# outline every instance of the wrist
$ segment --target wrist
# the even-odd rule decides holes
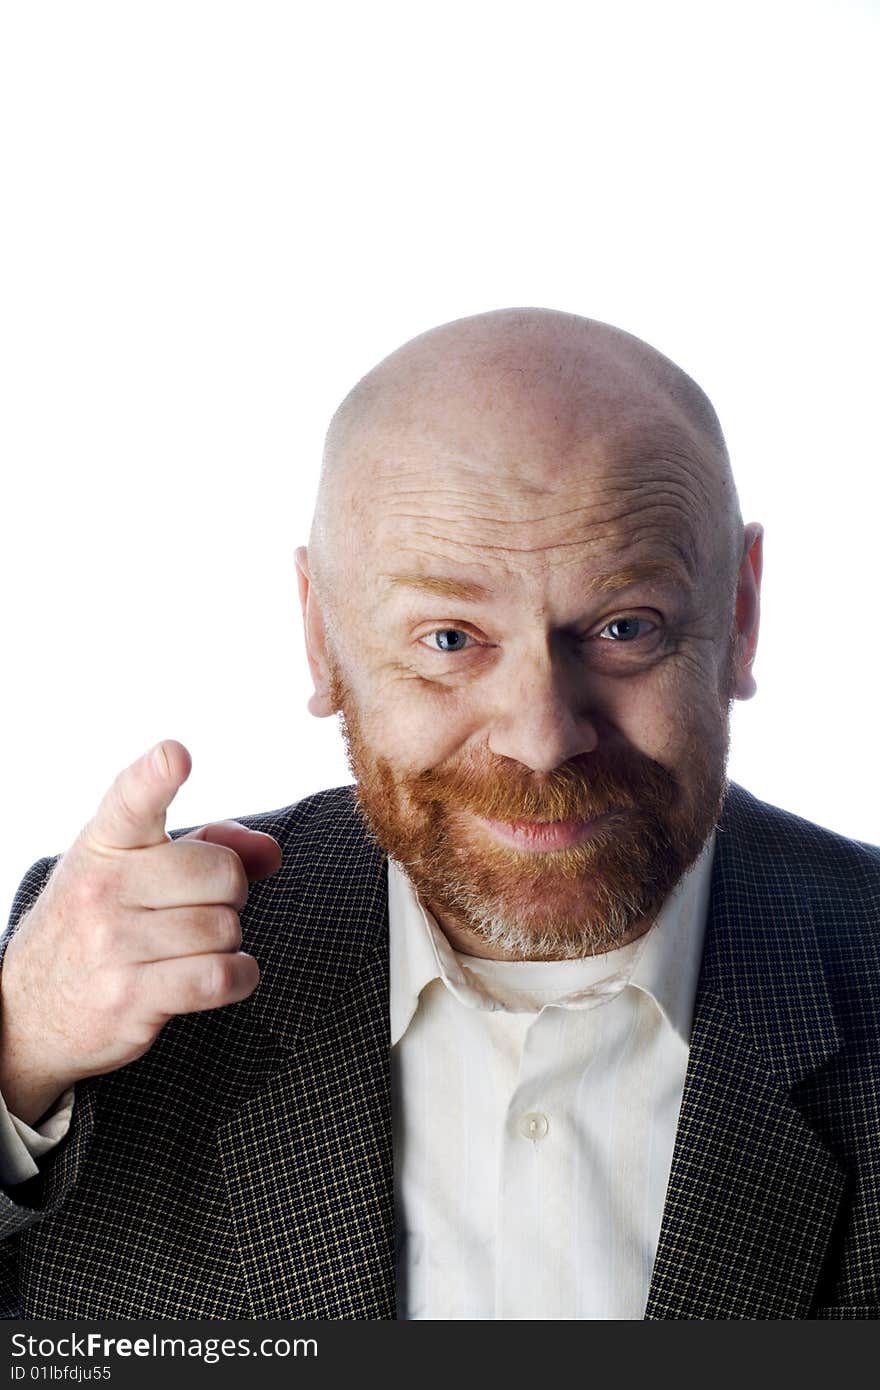
[[[6,1009],[0,999],[0,1093],[10,1114],[33,1127],[60,1097],[76,1080],[66,1072],[60,1072],[35,1052],[32,1032],[23,1040],[12,1026]]]

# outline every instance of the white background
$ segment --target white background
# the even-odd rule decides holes
[[[268,810],[349,778],[336,723],[310,717],[292,554],[306,539],[324,428],[335,405],[360,375],[408,337],[454,317],[506,305],[547,305],[607,320],[646,338],[696,377],[714,400],[729,441],[746,519],[766,523],[765,611],[756,700],[736,708],[731,774],[761,796],[855,837],[880,842],[877,772],[877,212],[878,7],[854,3],[495,3],[220,3],[6,3],[0,48],[2,574],[4,613],[2,884],[7,903],[32,860],[65,849],[117,771],[161,737],[179,737],[193,753],[194,771],[169,812],[169,827]]]

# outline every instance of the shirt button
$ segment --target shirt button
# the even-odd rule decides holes
[[[544,1138],[548,1132],[549,1124],[547,1116],[540,1112],[527,1112],[520,1120],[520,1132],[526,1138],[537,1141]]]

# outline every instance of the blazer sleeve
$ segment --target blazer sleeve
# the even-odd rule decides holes
[[[55,1213],[65,1200],[81,1176],[94,1125],[94,1099],[100,1078],[90,1078],[75,1087],[73,1109],[67,1134],[52,1150],[40,1159],[38,1173],[26,1181],[0,1189],[0,1299],[7,1307],[17,1305],[15,1270],[17,1263],[17,1236],[30,1226]],[[7,927],[0,942],[0,969],[6,947],[21,918],[33,905],[45,886],[60,856],[38,860],[26,873],[15,896]]]

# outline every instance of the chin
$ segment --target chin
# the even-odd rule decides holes
[[[442,902],[432,904],[442,917],[452,917],[475,938],[475,942],[523,959],[559,959],[578,958],[621,946],[647,914],[647,905],[596,891],[590,884],[568,882],[542,883],[539,889],[526,885],[521,892],[487,892],[452,880],[445,885]]]

